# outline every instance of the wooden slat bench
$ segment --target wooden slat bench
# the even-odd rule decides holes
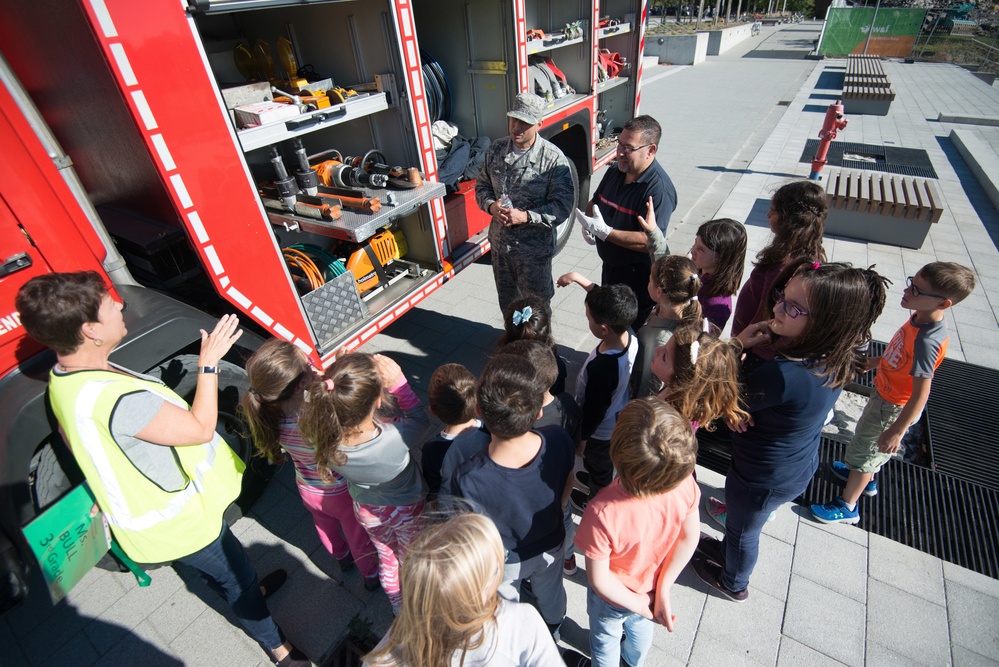
[[[943,213],[942,200],[934,180],[866,171],[829,169],[826,175],[826,192],[829,203],[829,211],[825,225],[825,234],[835,235],[916,249],[921,247],[932,224],[938,222]]]
[[[850,55],[847,60],[847,67],[844,79],[842,100],[846,114],[869,115],[887,115],[891,103],[896,97],[878,56]]]

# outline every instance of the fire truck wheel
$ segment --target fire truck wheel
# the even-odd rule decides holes
[[[560,253],[570,238],[575,218],[571,210],[568,218],[556,226],[556,254]],[[579,182],[577,169],[571,159],[569,162],[570,170],[574,191],[573,201],[575,208],[579,199]]]
[[[249,387],[246,370],[223,359],[219,364],[220,372],[218,381],[219,393],[218,402],[219,418],[216,430],[247,466],[243,477],[241,494],[224,515],[230,524],[247,513],[263,491],[275,471],[275,467],[262,458],[253,456],[254,450],[248,427],[238,416],[237,407],[243,394]],[[159,378],[189,403],[193,400],[198,374],[198,355],[179,355],[149,370],[149,374]]]

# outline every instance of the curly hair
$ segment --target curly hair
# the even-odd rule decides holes
[[[715,429],[712,423],[721,417],[734,422],[746,420],[749,416],[742,406],[742,389],[739,376],[740,370],[739,351],[728,342],[720,340],[714,334],[691,327],[684,327],[674,333],[675,354],[673,361],[674,377],[661,396],[685,417],[708,431]],[[697,343],[697,361],[692,360],[692,344]]]
[[[826,257],[822,242],[825,221],[828,210],[828,202],[824,190],[813,181],[804,180],[788,183],[777,190],[770,203],[776,215],[774,239],[757,254],[755,265],[782,265],[798,257],[805,257],[815,261],[824,262]]]
[[[279,419],[286,417],[285,404],[293,395],[295,391],[301,391],[318,377],[311,372],[308,358],[293,344],[282,340],[272,339],[265,342],[246,362],[246,369],[249,381],[249,389],[242,397],[239,408],[240,415],[248,426],[258,454],[265,457],[273,464],[284,459],[279,438]]]
[[[821,377],[826,377],[825,386],[842,389],[864,367],[867,347],[871,339],[871,328],[885,306],[888,280],[871,269],[856,268],[847,263],[819,263],[803,258],[790,263],[776,278],[773,291],[769,296],[769,310],[771,317],[777,300],[776,290],[784,290],[789,281],[796,277],[802,279],[808,300],[808,315],[804,331],[792,340],[774,336],[773,348],[787,358],[804,360]]]

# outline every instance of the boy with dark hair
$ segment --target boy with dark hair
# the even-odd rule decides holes
[[[618,413],[628,401],[630,376],[637,356],[637,339],[629,332],[628,327],[636,317],[638,305],[634,292],[628,286],[619,284],[599,286],[573,272],[559,278],[558,285],[565,285],[575,282],[586,289],[585,307],[590,332],[601,341],[588,356],[577,378],[576,401],[582,411],[581,432],[584,467],[589,475],[589,496],[578,490],[572,491],[571,503],[580,513],[600,489],[608,485],[613,477],[613,467],[609,456],[610,438]]]
[[[473,374],[461,364],[449,363],[441,366],[432,374],[428,391],[429,411],[436,417],[442,421],[445,427],[439,434],[427,440],[423,445],[421,463],[429,494],[434,497],[439,491],[442,481],[441,471],[444,458],[456,437],[465,431],[478,428],[482,424],[475,416],[475,388],[476,380]]]
[[[899,449],[902,438],[910,425],[919,419],[929,395],[934,372],[946,355],[948,339],[945,311],[953,305],[965,299],[975,288],[974,272],[964,266],[950,262],[936,262],[925,265],[914,277],[909,277],[901,301],[901,306],[915,312],[895,334],[881,357],[869,357],[867,369],[876,368],[875,389],[857,423],[854,436],[847,448],[844,462],[833,461],[830,471],[846,483],[842,496],[826,504],[810,506],[813,515],[819,522],[857,524],[860,519],[858,502],[861,495],[873,496],[877,494],[877,484],[874,477]]]
[[[611,439],[610,456],[619,475],[591,501],[583,515],[575,542],[586,558],[587,596],[592,664],[601,667],[616,667],[620,664],[641,666],[651,646],[655,621],[673,630],[670,589],[696,549],[700,532],[698,504],[700,491],[693,477],[697,447],[690,422],[656,396],[633,400],[621,411]]]
[[[578,443],[581,412],[572,395],[563,391],[553,397],[549,389],[544,391],[541,416],[535,423],[535,428],[546,426],[562,426],[574,441]],[[552,348],[536,340],[519,340],[507,344],[500,350],[504,354],[513,354],[529,361],[536,370],[544,386],[551,387],[550,380],[554,381],[558,374],[558,368]],[[573,576],[577,571],[575,552],[572,540],[575,530],[571,509],[567,502],[564,511],[564,524],[566,532],[563,573],[568,576]]]
[[[565,616],[566,596],[562,581],[564,527],[563,510],[566,496],[571,488],[571,473],[574,462],[574,443],[561,426],[548,426],[531,430],[541,413],[542,397],[546,387],[529,361],[510,354],[499,354],[490,361],[483,372],[476,390],[477,409],[490,435],[489,447],[459,465],[451,479],[451,494],[465,498],[478,510],[492,519],[500,532],[507,555],[499,594],[508,600],[519,601],[521,580],[530,578],[540,613],[554,636]]]

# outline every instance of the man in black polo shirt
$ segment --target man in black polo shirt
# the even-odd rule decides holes
[[[599,210],[606,227],[596,224],[592,227],[584,227],[584,235],[588,229],[595,237],[598,253],[603,262],[601,285],[624,284],[632,288],[639,301],[639,315],[634,327],[642,325],[653,303],[647,291],[651,268],[651,259],[647,250],[646,235],[636,218],[648,216],[648,198],[652,198],[656,223],[665,236],[670,217],[677,205],[677,194],[672,181],[655,158],[662,133],[660,124],[651,116],[642,115],[626,123],[617,141],[615,167],[609,167],[587,208],[587,215],[593,215],[594,204]]]

